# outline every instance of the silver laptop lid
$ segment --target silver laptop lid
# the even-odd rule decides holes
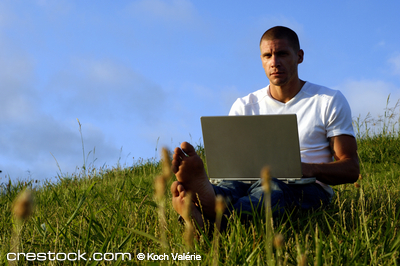
[[[206,157],[208,174],[211,179],[234,180],[258,180],[260,177],[260,172],[263,166],[270,165],[271,176],[278,178],[302,178],[301,163],[297,123],[297,119],[295,114],[285,114],[283,115],[264,115],[242,116],[225,116],[201,117],[202,130]]]

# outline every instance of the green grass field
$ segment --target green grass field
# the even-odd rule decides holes
[[[273,221],[272,235],[283,236],[283,243],[275,245],[270,253],[272,240],[266,232],[267,225],[265,217],[256,216],[249,224],[243,225],[235,215],[230,218],[228,230],[212,238],[206,233],[192,239],[193,246],[184,238],[185,227],[179,223],[170,203],[171,197],[169,187],[174,177],[166,183],[164,202],[154,198],[154,180],[162,171],[162,163],[157,161],[144,161],[128,168],[118,167],[103,171],[88,169],[71,176],[61,176],[58,183],[44,183],[32,192],[34,205],[33,213],[27,218],[18,219],[12,214],[13,203],[21,191],[32,186],[36,181],[3,184],[0,199],[1,211],[0,226],[0,265],[193,265],[267,265],[330,265],[399,265],[400,237],[400,185],[399,181],[400,171],[400,136],[393,118],[385,114],[388,118],[378,132],[373,134],[369,131],[368,122],[358,123],[358,146],[362,179],[355,184],[334,186],[336,195],[332,203],[326,208],[308,212],[293,210]],[[168,260],[160,261],[148,260],[147,253],[158,255],[169,254]],[[184,255],[190,255],[191,260],[176,260]],[[95,261],[101,256],[94,253],[104,253],[105,260]],[[84,254],[86,261],[81,257],[75,257],[72,253]],[[145,254],[145,261],[137,258],[139,253]],[[124,260],[121,253],[131,253],[131,260],[125,255]],[[197,150],[204,156],[204,150],[198,145]],[[64,260],[68,254],[76,261]],[[14,260],[17,253],[25,254]],[[165,221],[161,218],[164,211]],[[158,259],[167,258],[159,255]]]

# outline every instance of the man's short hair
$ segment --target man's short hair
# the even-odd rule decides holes
[[[267,40],[284,39],[288,40],[290,44],[294,50],[296,52],[300,50],[300,46],[299,39],[297,35],[294,31],[289,28],[282,26],[275,26],[266,31],[262,36],[260,41],[260,45],[263,40]]]

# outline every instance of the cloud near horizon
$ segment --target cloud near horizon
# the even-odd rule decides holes
[[[378,117],[384,115],[385,109],[395,107],[396,102],[400,100],[400,89],[393,84],[385,81],[377,80],[349,80],[333,88],[340,90],[345,95],[351,107],[353,119],[359,117],[362,119],[366,118],[368,114],[374,119],[378,119]],[[389,103],[387,102],[389,96]]]
[[[396,53],[396,55],[395,55],[390,58],[389,58],[388,62],[391,66],[392,68],[393,74],[399,76],[400,78],[400,53]]]
[[[49,83],[46,90],[38,89],[35,77],[35,65],[28,57],[18,56],[18,52],[7,49],[3,49],[0,53],[0,78],[2,85],[0,92],[0,128],[2,133],[0,137],[0,168],[4,175],[17,179],[31,178],[40,180],[53,178],[59,172],[56,160],[64,173],[71,173],[75,171],[76,167],[83,164],[81,137],[76,119],[81,117],[83,136],[86,154],[90,151],[94,151],[100,165],[106,163],[114,165],[119,156],[121,147],[103,133],[102,123],[95,120],[96,114],[103,119],[112,119],[113,115],[144,114],[139,119],[143,122],[156,117],[157,106],[152,106],[153,103],[162,107],[163,93],[159,87],[146,81],[143,77],[126,68],[116,66],[111,64],[91,62],[85,64],[79,63],[82,76],[89,78],[80,78],[69,72],[70,79],[66,76],[57,82]],[[118,107],[112,106],[107,102],[116,100],[122,104]],[[161,96],[156,100],[149,100],[155,95]],[[59,114],[59,108],[64,109],[64,114]],[[83,110],[90,114],[86,117]],[[66,83],[71,86],[64,87]],[[146,111],[141,113],[138,109]],[[77,80],[81,82],[74,83]]]

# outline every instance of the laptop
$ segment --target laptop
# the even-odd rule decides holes
[[[302,178],[301,162],[297,122],[297,118],[295,114],[282,114],[278,115],[227,116],[205,116],[201,117],[201,122],[206,158],[206,166],[211,183],[218,183],[224,180],[235,180],[252,183],[260,179],[260,175],[261,169],[265,166],[269,166],[271,176],[279,179],[288,184],[306,184],[315,182],[317,178]]]

